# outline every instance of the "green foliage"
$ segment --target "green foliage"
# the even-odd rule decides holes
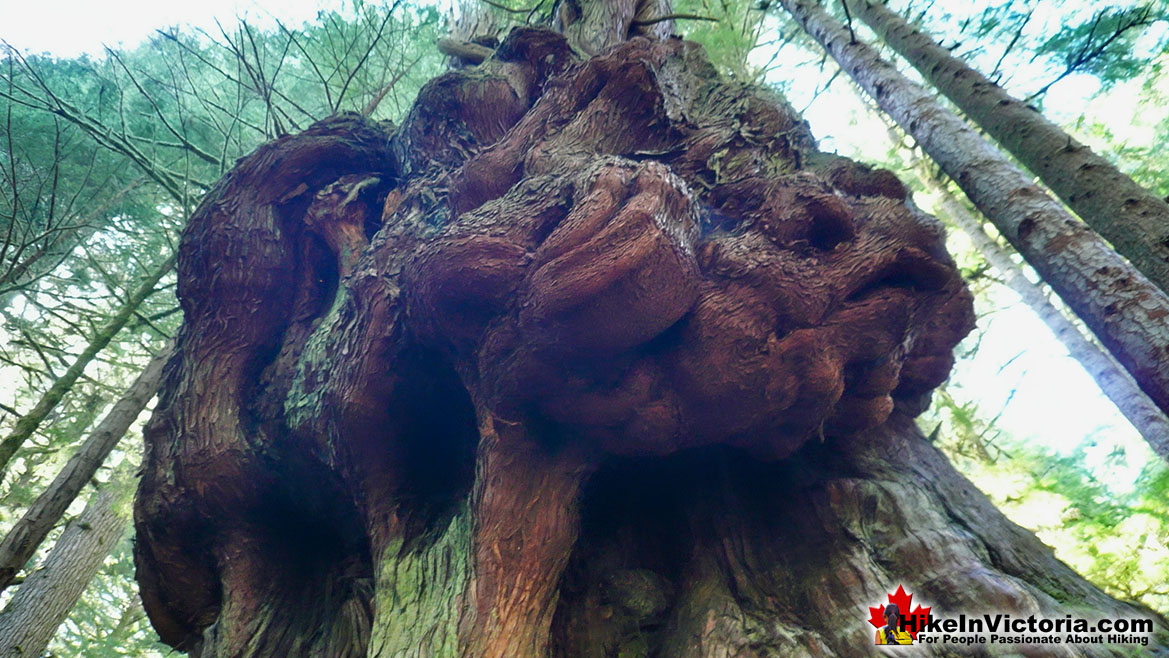
[[[905,16],[993,80],[1008,87],[1014,93],[1038,103],[1056,83],[1076,75],[1095,77],[1104,87],[1145,74],[1147,61],[1163,50],[1169,35],[1164,23],[1169,4],[1162,0],[1117,2],[1106,5],[1070,0],[1010,0],[991,3],[921,2],[906,0],[898,5]]]
[[[360,111],[379,119],[397,119],[407,110],[420,85],[445,67],[433,44],[444,28],[434,7],[355,2],[341,11],[323,12],[304,26],[261,29],[242,21],[213,33],[164,30],[134,49],[107,52],[105,57],[65,59],[0,50],[0,382],[0,435],[4,435],[68,366],[104,323],[124,305],[128,293],[175,250],[183,223],[206,190],[238,159],[264,142],[340,111]],[[0,489],[5,501],[0,530],[5,532],[47,485],[106,410],[177,328],[180,317],[172,272],[160,284],[21,450]],[[54,655],[139,656],[167,654],[146,622],[137,599],[128,538],[113,552],[50,647]],[[131,433],[111,459],[135,458],[141,439]],[[104,467],[95,480],[103,484],[110,474]],[[57,530],[31,564],[42,559]],[[83,500],[77,500],[70,513],[80,512]]]
[[[676,13],[693,16],[698,16],[714,20],[690,19],[681,19],[676,22],[679,31],[687,38],[702,44],[715,67],[728,76],[749,83],[761,82],[762,66],[751,61],[751,54],[761,46],[769,23],[759,5],[753,0],[682,0],[674,3]]]
[[[1056,551],[1055,555],[1114,596],[1140,602],[1164,614],[1169,611],[1169,508],[1169,468],[1143,449],[1130,451],[1119,447],[1098,456],[1099,438],[1087,437],[1070,453],[1062,454],[997,432],[989,441],[987,435],[993,423],[980,418],[972,404],[959,404],[943,393],[934,412],[940,417],[940,445],[963,471],[1011,518],[1033,530]],[[1139,475],[1132,482],[1124,473],[1139,468]],[[1088,454],[1098,459],[1090,466],[1085,462]]]
[[[1106,95],[1083,108],[1076,122],[1075,128],[1082,138],[1140,184],[1161,196],[1169,196],[1169,164],[1162,155],[1169,146],[1169,118],[1162,109],[1169,106],[1169,58],[1163,53],[1143,63],[1143,74],[1139,79],[1118,83],[1107,92],[1133,103],[1132,119],[1121,122],[1113,121],[1112,105]]]
[[[1138,41],[1144,30],[1158,21],[1167,20],[1163,10],[1156,10],[1150,5],[1128,7],[1102,8],[1091,18],[1077,24],[1066,25],[1034,48],[1034,57],[1050,57],[1063,61],[1066,71],[1084,73],[1096,76],[1107,86],[1123,80],[1128,80],[1144,72],[1149,55],[1138,48]]]

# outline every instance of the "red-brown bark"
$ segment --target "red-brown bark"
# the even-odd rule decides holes
[[[972,327],[971,300],[943,246],[939,226],[907,203],[905,189],[890,175],[819,153],[800,118],[778,97],[719,79],[696,44],[635,38],[582,61],[553,31],[517,28],[482,65],[448,73],[425,86],[407,119],[390,134],[355,117],[338,117],[264,147],[238,165],[191,219],[179,260],[185,323],[155,417],[147,428],[148,454],[136,508],[138,575],[147,611],[165,641],[201,656],[614,656],[638,637],[654,655],[754,655],[745,648],[864,654],[869,645],[852,637],[866,622],[841,608],[872,598],[895,577],[929,585],[897,564],[904,557],[927,565],[938,601],[1055,609],[1044,578],[1053,579],[1078,608],[1124,609],[1043,554],[954,474],[909,422],[950,370],[952,346]],[[893,517],[879,543],[900,552],[888,565],[848,528],[864,490]],[[809,620],[800,616],[818,582],[834,579]],[[988,562],[982,540],[1004,555]]]

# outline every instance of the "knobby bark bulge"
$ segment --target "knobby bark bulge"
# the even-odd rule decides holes
[[[951,347],[972,327],[971,302],[933,221],[916,210],[893,175],[818,152],[801,118],[777,96],[719,78],[698,46],[676,39],[633,38],[584,58],[554,31],[515,28],[484,62],[432,80],[397,129],[342,115],[260,148],[225,177],[193,216],[180,248],[179,291],[186,318],[147,437],[146,463],[135,507],[137,573],[146,610],[163,640],[196,656],[761,656],[787,652],[864,656],[872,650],[867,610],[901,583],[938,609],[1143,615],[1084,582],[993,509],[914,428],[911,420],[952,367]]]

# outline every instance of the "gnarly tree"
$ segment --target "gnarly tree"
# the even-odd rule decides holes
[[[952,367],[951,347],[972,327],[971,301],[932,221],[913,208],[895,177],[818,151],[803,121],[781,98],[720,78],[694,43],[634,35],[648,23],[632,5],[614,12],[621,23],[605,43],[572,44],[554,31],[517,27],[480,63],[432,80],[396,130],[345,114],[263,146],[222,179],[192,218],[179,250],[179,293],[186,317],[147,436],[144,472],[135,507],[137,573],[146,610],[163,640],[196,656],[664,656],[863,655],[872,650],[866,611],[900,583],[942,609],[1001,609],[1015,613],[1149,615],[1100,593],[1060,563],[1033,537],[1008,522],[920,435],[911,420]]]

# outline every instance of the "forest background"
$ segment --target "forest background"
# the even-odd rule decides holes
[[[1,535],[8,535],[47,492],[68,505],[66,512],[39,517],[51,529],[4,585],[0,626],[22,589],[52,585],[68,616],[49,630],[54,656],[148,656],[169,654],[146,622],[133,582],[129,509],[149,395],[126,396],[151,358],[164,353],[180,319],[171,267],[180,230],[202,195],[234,162],[260,144],[338,111],[358,111],[382,120],[399,121],[421,86],[448,66],[436,45],[462,6],[354,2],[325,7],[282,2],[283,9],[205,2],[199,13],[162,15],[105,2],[97,15],[53,5],[6,9],[0,76],[0,382]],[[914,189],[917,204],[951,224],[949,245],[976,295],[979,327],[959,348],[959,365],[920,424],[963,471],[1018,524],[1035,531],[1065,562],[1111,593],[1169,614],[1169,472],[1069,350],[1068,327],[1057,337],[1040,316],[1058,313],[1088,345],[1094,341],[991,228],[975,241],[957,225],[984,222],[913,142],[893,126],[777,5],[739,0],[687,0],[675,4],[682,34],[704,44],[725,75],[777,88],[804,114],[823,149],[891,169]],[[1102,3],[1056,0],[973,3],[917,1],[891,5],[962,58],[1028,102],[1161,197],[1169,193],[1163,151],[1169,138],[1169,3]],[[549,9],[542,4],[492,1],[480,7],[508,20],[530,20]],[[70,31],[37,11],[69,14]],[[857,35],[875,45],[880,40],[856,21]],[[95,541],[84,541],[87,528],[111,528]],[[63,473],[85,486],[61,489]],[[148,368],[137,387],[153,393]],[[1036,310],[1036,295],[1054,306]]]

